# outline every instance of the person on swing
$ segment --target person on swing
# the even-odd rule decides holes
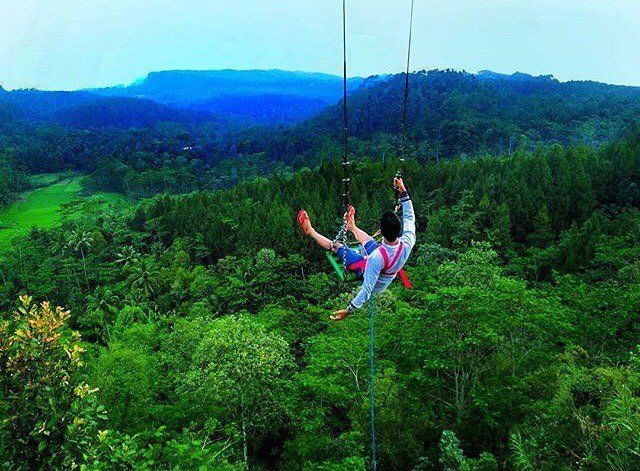
[[[394,178],[394,188],[398,191],[402,209],[402,220],[392,211],[383,212],[380,222],[380,231],[383,237],[380,245],[368,234],[356,226],[355,219],[355,209],[350,205],[345,215],[348,230],[352,232],[363,249],[362,253],[338,243],[334,244],[332,240],[317,232],[312,226],[307,212],[303,209],[298,213],[297,220],[303,233],[313,238],[323,249],[333,251],[342,261],[347,269],[363,279],[362,287],[347,308],[334,312],[330,318],[336,321],[340,321],[365,304],[373,293],[383,293],[400,272],[403,283],[407,288],[411,286],[402,269],[408,258],[416,242],[415,214],[410,197],[401,178]]]

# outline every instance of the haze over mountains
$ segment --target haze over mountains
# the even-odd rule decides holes
[[[0,104],[5,114],[14,117],[81,127],[110,126],[128,127],[153,125],[163,121],[190,122],[210,119],[218,121],[223,117],[237,124],[248,125],[291,124],[307,119],[342,99],[342,78],[331,74],[271,70],[213,70],[207,71],[175,70],[153,72],[129,85],[73,91],[50,91],[31,89],[7,91],[0,87]],[[351,77],[348,82],[349,93],[362,88],[368,88],[388,79],[389,75],[365,78]],[[537,80],[535,76],[517,73],[510,76],[482,70],[477,77],[484,80]],[[121,98],[107,100],[100,98]],[[192,111],[188,113],[177,109]]]
[[[323,142],[319,135],[336,141],[340,140],[342,77],[327,74],[270,70],[249,70],[187,71],[154,72],[130,85],[69,92],[30,90],[0,91],[0,122],[24,120],[39,123],[52,123],[83,129],[107,127],[128,128],[152,127],[164,122],[174,122],[189,127],[205,124],[217,131],[236,131],[235,140],[243,142],[246,154],[268,150],[275,159],[289,160],[293,156],[314,153]],[[484,70],[476,74],[448,70],[412,72],[409,102],[408,139],[424,147],[425,152],[447,157],[465,153],[501,153],[510,150],[523,137],[533,142],[598,143],[608,140],[640,118],[640,88],[610,85],[596,82],[560,82],[550,75],[534,76],[518,72],[510,75]],[[350,130],[352,136],[367,141],[374,140],[381,135],[397,135],[400,130],[404,74],[349,79],[348,83]],[[267,126],[262,131],[236,134],[254,125]],[[273,132],[271,125],[286,125],[286,129]]]
[[[246,71],[230,70],[208,71],[185,71],[154,72],[130,85],[68,92],[21,90],[3,93],[0,101],[16,105],[21,116],[38,120],[59,122],[63,124],[78,125],[83,114],[87,116],[88,126],[119,125],[118,117],[122,117],[122,126],[149,125],[161,121],[189,122],[195,120],[204,120],[212,116],[225,117],[231,121],[243,124],[287,124],[307,118],[339,100],[342,95],[342,79],[337,76],[319,73],[291,72],[276,70],[256,70]],[[353,91],[365,81],[360,78],[351,78],[348,83],[348,91]],[[98,119],[88,115],[92,113],[105,113],[105,119]]]
[[[215,114],[227,114],[261,123],[285,123],[305,118],[325,107],[336,102],[343,94],[342,78],[336,76],[318,73],[290,72],[275,70],[251,70],[247,71],[231,70],[205,71],[176,70],[150,73],[147,77],[128,86],[121,86],[92,90],[96,93],[108,96],[123,96],[149,99],[172,106],[209,112]],[[364,80],[360,78],[351,78],[348,83],[348,91],[355,90]]]

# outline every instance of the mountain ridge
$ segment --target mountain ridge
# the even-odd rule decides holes
[[[258,69],[250,70],[224,69],[218,70],[185,70],[154,71],[128,85],[89,90],[93,93],[106,96],[121,96],[150,99],[168,105],[180,108],[193,109],[215,113],[219,111],[219,100],[226,101],[225,110],[235,116],[247,119],[258,124],[282,124],[303,120],[325,107],[338,101],[342,95],[342,77],[316,72],[288,71],[277,69],[262,70]],[[350,92],[356,89],[365,81],[361,77],[349,78],[348,88]],[[234,97],[242,97],[241,102],[234,107],[230,100]],[[211,108],[203,108],[208,103],[212,104]],[[245,98],[253,97],[250,101]]]
[[[595,82],[561,82],[548,76],[534,77],[521,74],[488,80],[464,71],[446,70],[412,72],[408,99],[407,140],[418,158],[436,159],[461,156],[511,153],[518,145],[559,143],[597,145],[618,137],[619,133],[640,120],[640,87],[619,86]],[[399,73],[368,88],[360,88],[349,96],[349,136],[354,139],[353,150],[360,145],[369,157],[378,154],[382,157],[395,147],[401,133],[405,74]],[[267,150],[276,160],[310,162],[332,144],[338,146],[342,139],[342,109],[339,103],[278,135],[260,135],[248,146],[246,152]],[[260,143],[268,143],[265,149]]]

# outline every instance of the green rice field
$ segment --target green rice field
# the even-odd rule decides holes
[[[81,195],[82,188],[81,181],[82,177],[76,176],[59,180],[52,176],[39,177],[38,184],[46,185],[25,194],[16,202],[0,210],[0,251],[7,246],[14,237],[24,234],[34,227],[45,228],[53,226],[63,218],[61,207],[67,203],[88,198],[97,198],[98,204],[105,204],[121,199],[120,195],[109,193],[100,193],[87,197]]]

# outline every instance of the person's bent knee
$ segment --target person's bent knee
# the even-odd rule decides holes
[[[338,242],[335,242],[334,244],[333,242],[328,250],[332,252],[337,254],[338,253],[340,249],[344,249],[344,245]]]

